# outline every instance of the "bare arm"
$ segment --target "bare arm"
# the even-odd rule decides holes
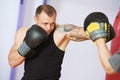
[[[12,67],[16,67],[16,66],[21,64],[25,59],[25,57],[21,56],[18,52],[18,50],[17,50],[20,45],[22,44],[25,34],[26,28],[22,28],[18,31],[17,32],[15,37],[15,41],[10,50],[8,57],[9,65]]]
[[[97,39],[95,42],[98,49],[99,57],[102,65],[104,69],[108,74],[112,74],[115,73],[115,72],[109,62],[109,58],[111,57],[111,54],[107,47],[107,46],[105,42],[104,38],[100,38],[102,39]]]
[[[89,36],[88,37],[84,31],[83,27],[79,27],[71,24],[65,24],[63,29],[65,29],[63,30],[68,33],[66,34],[67,36],[66,37],[71,40],[80,42],[81,41],[89,40],[90,39]]]

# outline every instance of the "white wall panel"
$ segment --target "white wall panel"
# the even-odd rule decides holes
[[[10,75],[10,71],[11,69],[8,63],[8,55],[11,45],[13,44],[14,38],[16,31],[18,16],[19,4],[20,3],[19,0],[11,0],[13,1],[9,0],[0,0],[0,80],[9,80]]]

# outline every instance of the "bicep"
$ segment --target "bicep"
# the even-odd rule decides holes
[[[67,38],[68,38],[75,41],[82,41],[90,39],[89,38],[84,31],[83,27],[79,27],[72,25],[70,25],[66,27],[65,26],[64,31],[67,32]]]

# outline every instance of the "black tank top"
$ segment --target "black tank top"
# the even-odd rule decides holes
[[[44,42],[34,49],[35,52],[33,54],[35,55],[29,58],[26,58],[25,63],[25,70],[24,75],[22,79],[23,80],[47,80],[45,79],[50,80],[59,79],[59,78],[61,74],[60,71],[61,73],[61,66],[63,59],[64,55],[64,51],[60,50],[56,45],[54,42],[53,37],[53,32],[55,31],[52,31],[47,40],[47,41]]]

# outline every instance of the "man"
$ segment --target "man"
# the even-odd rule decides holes
[[[19,65],[23,62],[25,61],[25,72],[23,77],[22,80],[59,80],[60,76],[61,66],[65,51],[66,47],[68,44],[70,40],[76,41],[78,42],[86,40],[89,40],[89,38],[85,33],[83,28],[82,27],[78,27],[74,25],[69,24],[61,25],[56,24],[56,15],[57,15],[56,11],[52,6],[48,5],[40,5],[36,10],[34,20],[36,24],[29,27],[23,27],[17,31],[14,44],[13,45],[10,51],[8,59],[9,59],[9,63],[11,67],[15,67]]]
[[[97,47],[99,55],[100,60],[105,71],[109,74],[113,74],[117,72],[120,72],[120,49],[112,56],[106,44],[106,43],[114,38],[116,34],[115,33],[113,28],[109,22],[108,18],[107,17],[104,13],[100,12],[94,12],[90,14],[86,17],[84,24],[84,29],[88,35],[89,35],[91,39],[95,44]]]

